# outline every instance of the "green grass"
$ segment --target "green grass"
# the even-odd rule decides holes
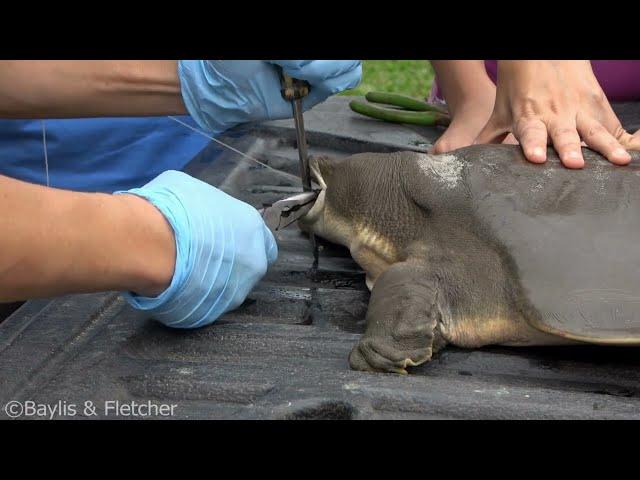
[[[342,93],[342,95],[364,95],[370,91],[383,91],[403,94],[423,99],[429,95],[434,74],[431,64],[425,60],[364,60],[363,65],[363,79],[357,88]]]

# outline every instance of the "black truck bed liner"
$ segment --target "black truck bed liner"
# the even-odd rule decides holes
[[[45,404],[93,402],[100,407],[105,401],[170,403],[176,405],[174,419],[377,419],[537,419],[640,418],[640,350],[631,348],[578,347],[564,348],[489,348],[473,351],[448,348],[430,363],[413,369],[408,377],[350,371],[347,356],[364,328],[364,317],[369,296],[362,271],[344,248],[323,242],[318,273],[311,273],[312,256],[307,238],[294,227],[279,232],[280,257],[242,307],[208,327],[193,331],[170,330],[128,307],[119,295],[112,293],[73,296],[28,302],[0,324],[0,403],[30,400]],[[438,135],[438,130],[387,124],[353,116],[343,98],[334,98],[305,115],[311,152],[347,155],[361,151],[426,150]],[[192,163],[187,171],[258,207],[296,191],[300,184],[257,165],[238,161],[238,156],[212,143]],[[298,174],[292,122],[280,120],[228,135],[222,139],[279,169]],[[632,130],[640,128],[640,108],[629,104],[617,106],[624,123]],[[97,409],[102,418],[122,418]]]

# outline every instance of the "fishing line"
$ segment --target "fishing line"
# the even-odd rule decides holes
[[[48,155],[46,139],[46,132],[45,121],[41,119],[42,135],[43,147],[44,155],[46,182],[47,187],[51,186],[50,185],[49,174]]]
[[[249,155],[233,147],[182,121],[172,116],[167,116],[172,120],[197,133],[240,155],[245,158],[266,168],[272,171],[287,177],[288,179],[297,181],[301,179],[297,176],[275,168],[265,163],[260,161]],[[42,138],[44,157],[46,181],[46,185],[50,187],[48,156],[45,121],[41,119],[42,134]]]
[[[301,179],[297,176],[275,168],[265,163],[260,161],[249,155],[231,146],[184,122],[172,116],[168,116],[168,118],[211,140],[236,153],[247,159],[256,163],[279,174],[283,175],[289,178],[298,181]]]

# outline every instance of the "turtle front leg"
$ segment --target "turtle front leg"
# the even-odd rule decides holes
[[[431,359],[433,351],[442,348],[445,344],[437,328],[441,318],[437,286],[425,269],[417,266],[410,260],[394,264],[378,277],[373,288],[367,314],[367,328],[359,343],[352,349],[349,360],[352,369],[359,370],[407,374],[406,367],[419,365]]]

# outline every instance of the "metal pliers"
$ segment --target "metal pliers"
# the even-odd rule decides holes
[[[276,231],[283,229],[290,225],[309,212],[315,203],[319,193],[318,191],[307,191],[302,193],[280,200],[269,206],[259,210],[268,228],[275,234]]]

